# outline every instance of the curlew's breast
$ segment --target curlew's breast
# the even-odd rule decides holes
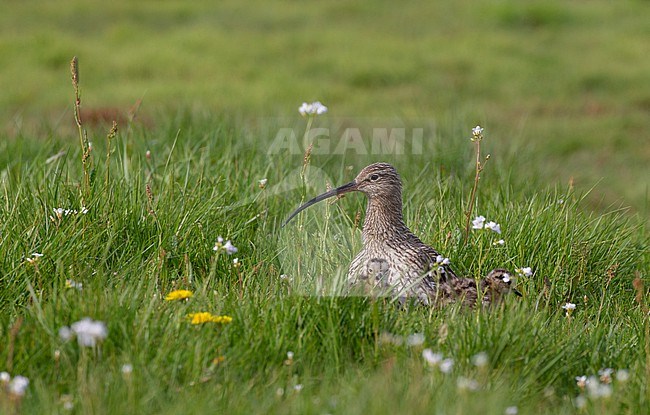
[[[435,295],[435,284],[429,274],[431,266],[431,260],[420,255],[405,255],[405,250],[398,251],[384,244],[367,245],[352,261],[348,274],[348,281],[351,287],[359,288],[363,292],[367,294],[403,297],[416,297],[428,304],[430,298]]]

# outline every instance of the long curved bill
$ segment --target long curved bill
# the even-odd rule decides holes
[[[357,185],[354,181],[336,188],[319,195],[308,201],[296,209],[285,221],[281,226],[284,227],[292,219],[299,213],[305,209],[321,201],[332,197],[337,196],[353,191],[357,190]]]

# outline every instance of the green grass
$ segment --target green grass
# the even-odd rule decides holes
[[[575,398],[580,394],[574,376],[595,374],[604,367],[630,370],[627,383],[614,380],[612,397],[588,400],[586,412],[643,414],[649,407],[647,320],[636,300],[632,282],[637,274],[648,284],[648,235],[643,221],[621,211],[590,215],[583,210],[584,196],[570,189],[543,187],[533,174],[522,176],[529,149],[507,150],[485,141],[492,154],[480,184],[476,211],[502,224],[505,246],[494,247],[492,234],[473,232],[470,245],[462,243],[463,213],[473,178],[468,127],[458,121],[442,126],[425,141],[424,154],[436,154],[435,164],[420,157],[386,155],[405,179],[405,219],[417,234],[452,258],[455,269],[466,275],[480,275],[497,266],[534,268],[534,276],[517,280],[523,294],[490,311],[399,306],[384,299],[300,296],[281,276],[331,275],[333,267],[346,264],[361,236],[352,222],[364,203],[362,195],[352,195],[331,206],[313,207],[283,229],[279,224],[303,197],[323,190],[325,182],[343,184],[375,156],[314,155],[307,188],[297,187],[302,155],[267,155],[268,143],[258,140],[259,128],[225,118],[218,120],[182,114],[159,120],[154,129],[124,129],[111,144],[110,175],[106,183],[104,131],[91,131],[96,172],[90,190],[83,189],[79,151],[74,136],[47,138],[23,136],[6,144],[13,157],[4,161],[0,202],[0,307],[0,335],[5,345],[0,350],[1,366],[13,375],[23,374],[32,381],[21,403],[22,413],[64,413],[64,400],[71,400],[77,413],[399,413],[503,413],[506,407],[517,406],[520,413],[576,413]],[[108,338],[93,350],[60,339],[58,330],[86,316],[107,323]],[[188,324],[186,313],[204,311],[233,316],[230,325],[197,327]],[[455,360],[450,374],[428,367],[421,355],[425,346]],[[211,250],[219,234],[234,241],[242,266],[235,269],[229,256]],[[386,332],[402,338],[423,332],[426,342],[420,346],[385,343]],[[162,298],[174,288],[191,289],[195,294],[188,302],[172,303]],[[52,219],[54,207],[80,209],[83,203],[89,212]],[[456,386],[460,376],[477,380],[479,391],[461,390]],[[472,355],[486,351],[490,365],[480,369],[470,363]],[[571,318],[560,308],[567,300],[578,304]],[[83,291],[64,287],[67,278],[83,283]],[[44,254],[34,265],[24,259],[35,251]],[[128,377],[120,372],[126,362],[135,368]],[[53,162],[45,160],[62,149],[68,152]],[[13,405],[6,395],[0,395],[5,411]],[[318,127],[331,124],[327,115],[317,120]],[[269,178],[265,190],[257,186],[260,178]],[[295,352],[292,362],[286,362],[288,350]],[[302,125],[297,114],[292,122]]]
[[[647,51],[649,3],[643,1],[571,3],[556,0],[473,2],[469,1],[405,2],[398,7],[391,1],[316,2],[268,1],[245,2],[177,1],[137,2],[119,1],[98,5],[85,0],[11,2],[0,18],[0,121],[11,137],[46,120],[57,120],[65,126],[71,118],[63,110],[69,108],[68,62],[74,54],[80,58],[87,110],[99,115],[107,110],[126,111],[137,99],[144,98],[141,115],[152,122],[152,115],[187,106],[215,114],[237,114],[251,119],[293,113],[302,100],[322,100],[337,117],[401,117],[439,122],[459,116],[486,126],[502,146],[521,144],[534,148],[529,164],[548,181],[568,183],[571,178],[583,191],[599,183],[588,199],[590,208],[602,211],[612,204],[630,206],[633,211],[648,215],[650,139],[647,126],[650,62]]]
[[[516,405],[520,414],[647,413],[650,408],[650,324],[647,313],[650,258],[648,227],[648,109],[647,2],[569,4],[560,1],[422,2],[248,2],[113,2],[100,6],[76,0],[56,2],[12,2],[0,16],[0,290],[0,369],[31,380],[23,399],[11,398],[0,385],[0,413],[69,413],[64,404],[71,401],[74,413],[270,413],[323,414],[468,413],[501,414]],[[534,276],[516,280],[524,298],[511,298],[493,310],[401,306],[386,299],[316,296],[298,283],[332,289],[361,243],[356,218],[366,206],[361,194],[311,207],[283,229],[280,224],[299,203],[331,186],[349,182],[364,165],[381,160],[394,164],[404,180],[405,221],[417,235],[449,257],[460,275],[479,276],[496,267],[533,267]],[[304,155],[269,151],[280,128],[294,128],[299,137],[306,125],[295,110],[303,100],[321,99],[331,110],[313,126],[329,128],[333,148],[340,143],[345,127],[401,126],[424,129],[423,152],[414,154],[313,154],[304,185],[299,177]],[[473,231],[468,245],[463,242],[466,209],[474,175],[470,129],[478,123],[487,129],[483,149],[492,156],[481,178],[475,212],[501,224],[505,246],[494,246],[495,234]],[[69,61],[74,54],[80,58],[83,115],[93,147],[92,184],[84,186],[78,135],[73,124]],[[106,323],[109,336],[94,349],[60,338],[59,329],[87,316]],[[614,377],[611,397],[595,398],[577,388],[575,377],[608,368],[630,372],[626,383]],[[202,310],[234,318],[229,325],[193,327],[185,316]],[[428,366],[421,354],[426,347],[455,361],[450,374]],[[218,235],[234,242],[241,267],[234,267],[231,256],[212,251]],[[121,121],[118,136],[107,145],[108,126],[95,120],[106,114]],[[195,292],[189,301],[166,302],[163,296],[178,287]],[[135,123],[126,122],[127,108],[144,96]],[[470,359],[483,351],[490,357],[487,367],[477,368]],[[425,335],[423,345],[409,346],[403,340],[417,332]],[[89,211],[56,218],[56,207]],[[477,381],[477,391],[459,389],[464,377]],[[560,307],[568,301],[578,306],[569,318]],[[66,287],[67,278],[84,284],[82,291]],[[44,254],[33,264],[25,259],[35,252]],[[578,408],[578,395],[588,396],[585,408]],[[134,366],[131,375],[121,373],[123,364]]]

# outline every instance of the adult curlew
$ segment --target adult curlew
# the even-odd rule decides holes
[[[439,295],[438,285],[446,284],[459,278],[449,266],[449,260],[441,256],[436,250],[422,242],[404,223],[402,211],[402,183],[399,175],[392,165],[385,163],[374,163],[364,168],[353,181],[315,197],[297,208],[288,218],[282,226],[286,224],[301,211],[325,199],[355,191],[364,193],[368,200],[362,233],[363,247],[353,260],[348,270],[348,281],[353,287],[360,282],[367,284],[370,277],[375,280],[372,284],[390,288],[392,294],[401,297],[414,297],[426,304],[432,304]]]

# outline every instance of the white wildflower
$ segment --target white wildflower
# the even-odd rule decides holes
[[[473,220],[472,221],[472,229],[483,229],[486,218],[483,216],[478,216]]]
[[[479,352],[479,353],[473,356],[472,356],[471,360],[474,365],[478,367],[485,367],[487,366],[489,362],[489,358],[487,353],[485,352]]]
[[[448,358],[446,359],[445,359],[440,363],[439,368],[441,372],[447,374],[451,372],[453,368],[454,363],[453,359],[449,358]]]
[[[450,259],[448,258],[443,257],[442,255],[438,255],[436,258],[436,262],[437,264],[448,265],[450,264]]]
[[[231,255],[237,252],[239,250],[230,242],[232,241],[228,240],[224,243],[224,239],[220,236],[219,236],[215,245],[212,250],[216,252],[223,250],[229,255]]]
[[[500,239],[498,240],[494,242],[493,241],[493,245],[504,245],[505,243],[506,242],[502,239]]]
[[[281,274],[280,277],[281,280],[290,283],[292,283],[294,278],[287,274]]]
[[[312,107],[311,105],[305,102],[303,102],[301,106],[298,109],[299,113],[303,116],[305,116],[309,113],[311,113]]]
[[[77,291],[82,291],[83,289],[83,283],[74,281],[75,280],[70,279],[66,279],[66,283],[65,284],[66,288],[73,288],[79,290]]]
[[[407,336],[406,340],[406,344],[411,347],[415,346],[419,346],[423,344],[425,340],[425,337],[423,333],[415,333],[408,336]]]
[[[517,406],[509,406],[511,407],[507,407],[504,412],[505,415],[516,415],[518,414],[518,410]]]
[[[0,383],[3,384],[7,384],[11,379],[11,377],[9,373],[5,371],[1,372],[0,373]]]
[[[586,384],[587,390],[588,395],[592,398],[596,399],[603,398],[607,398],[611,396],[613,391],[612,386],[606,383],[601,383],[596,376],[590,376],[587,380]]]
[[[27,262],[32,264],[37,262],[39,258],[43,257],[44,255],[40,253],[36,252],[35,252],[33,253],[32,253],[31,257],[25,257],[25,259]]]
[[[75,209],[53,208],[53,211],[57,218],[60,219],[65,216],[76,215],[80,212],[79,211]],[[87,214],[88,210],[85,206],[81,206],[81,212],[83,214]],[[52,220],[55,220],[52,218],[51,216]]]
[[[532,268],[530,267],[525,267],[516,269],[516,270],[517,273],[523,276],[528,277],[532,276],[533,274]]]
[[[298,108],[299,113],[303,116],[307,116],[320,115],[325,114],[329,109],[317,100],[316,102],[310,103],[303,102],[299,109]]]
[[[583,409],[585,408],[587,404],[587,399],[582,395],[580,395],[576,397],[574,401],[574,404],[577,409]]]
[[[628,381],[630,376],[628,370],[622,369],[618,369],[620,370],[616,371],[616,378],[619,382],[623,382],[623,383]]]
[[[288,351],[287,354],[287,359],[289,360],[293,360],[294,358],[294,352],[290,351]]]
[[[124,364],[121,366],[121,370],[122,374],[126,375],[130,375],[133,371],[133,367],[132,365],[127,363],[128,364]]]
[[[479,389],[479,385],[477,381],[473,379],[467,378],[460,376],[462,377],[458,377],[457,382],[457,388],[462,391],[466,391],[467,390],[471,391],[475,391]]]
[[[576,309],[576,304],[568,302],[561,307],[561,308],[565,310],[566,312],[566,317],[570,317],[572,312]]]
[[[388,332],[382,332],[379,337],[379,343],[382,344],[389,344],[395,346],[400,346],[404,343],[404,339],[400,336],[398,336]]]
[[[293,387],[296,392],[300,392],[303,388],[303,385],[301,384],[295,384],[297,385],[293,385],[295,386]]]
[[[611,368],[607,368],[603,369],[600,369],[598,373],[600,377],[600,381],[606,384],[607,384],[611,383],[612,379],[612,375],[615,371]]]
[[[67,335],[70,336],[70,331],[76,335],[79,345],[85,347],[93,347],[100,341],[106,338],[108,334],[108,330],[104,322],[99,321],[95,321],[89,318],[85,318],[72,324],[68,330],[66,326],[59,331],[59,335],[65,340],[65,336],[61,334],[67,330]]]
[[[223,246],[224,251],[229,255],[231,255],[237,252],[238,250],[231,242],[229,239]]]
[[[23,376],[18,375],[13,378],[9,383],[8,388],[9,393],[16,396],[22,396],[24,395],[29,384],[29,379]]]
[[[328,110],[328,108],[319,102],[318,101],[312,104],[314,108],[317,115],[321,115],[326,113]]]
[[[266,187],[268,180],[265,178],[258,180],[258,185],[260,189],[264,189]]]
[[[427,348],[422,351],[422,356],[427,363],[432,366],[436,366],[440,364],[441,363],[443,359],[443,355],[439,353],[434,353],[431,349]]]
[[[489,229],[499,234],[501,234],[501,232],[500,225],[493,221],[490,221],[484,225],[485,229]]]
[[[74,400],[72,396],[72,395],[67,394],[63,394],[60,399],[63,404],[63,408],[68,411],[70,411],[74,409]]]
[[[475,137],[480,135],[483,133],[484,129],[478,125],[472,129],[472,135]]]
[[[69,327],[65,326],[59,329],[58,334],[62,341],[68,341],[72,338],[74,334],[72,330]]]
[[[576,380],[576,384],[580,389],[584,389],[586,386],[588,380],[587,377],[587,376],[582,375],[584,376],[576,376],[575,379]]]

